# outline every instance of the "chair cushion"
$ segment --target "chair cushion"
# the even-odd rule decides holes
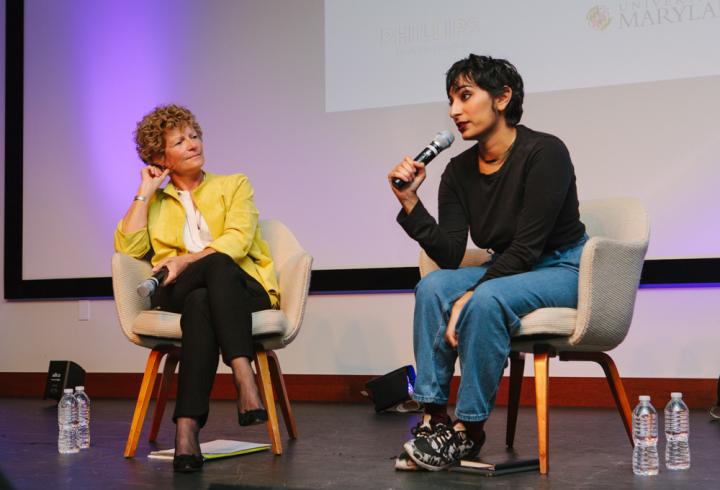
[[[149,336],[176,339],[182,339],[182,333],[180,323],[180,314],[157,310],[144,310],[137,316],[133,324],[132,330],[134,334]],[[275,335],[284,336],[289,327],[287,318],[281,310],[269,309],[252,313],[252,332],[254,337]]]
[[[529,335],[547,334],[568,336],[572,335],[576,324],[577,310],[573,308],[542,308],[532,312],[521,318],[521,325],[519,330],[515,333],[513,337]]]

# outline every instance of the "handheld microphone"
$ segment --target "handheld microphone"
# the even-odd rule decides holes
[[[454,137],[450,131],[445,130],[436,134],[432,142],[423,149],[421,153],[416,156],[414,160],[423,163],[427,165],[442,151],[450,146],[454,142]],[[399,178],[394,178],[392,182],[393,186],[399,190],[406,186],[408,183]]]
[[[157,287],[165,280],[168,274],[168,270],[167,267],[163,267],[149,278],[143,281],[138,285],[136,290],[139,296],[144,297],[148,297],[152,295],[156,292]]]

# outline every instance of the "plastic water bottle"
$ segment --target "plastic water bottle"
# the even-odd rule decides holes
[[[76,416],[77,412],[77,403],[72,389],[64,389],[64,393],[58,405],[58,425],[59,429],[58,440],[58,452],[63,454],[78,453],[79,449],[77,442]]]
[[[673,470],[680,470],[689,469],[690,465],[689,434],[689,409],[682,399],[682,393],[674,392],[671,395],[671,399],[665,407],[664,412],[666,441],[665,458],[666,468]]]
[[[657,420],[657,412],[650,402],[650,396],[640,396],[638,405],[634,408],[632,421],[634,445],[633,456],[633,472],[637,475],[657,475],[659,466],[657,446],[658,429]]]
[[[77,435],[78,445],[80,449],[85,449],[89,448],[90,444],[90,400],[84,390],[84,386],[77,386],[75,389],[75,398],[77,403],[78,415]]]

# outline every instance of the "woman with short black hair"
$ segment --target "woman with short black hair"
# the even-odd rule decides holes
[[[416,192],[426,177],[424,165],[407,157],[389,172],[388,180],[399,178],[408,184],[400,189],[390,186],[402,207],[397,221],[441,268],[425,276],[417,285],[414,321],[414,346],[417,370],[414,398],[424,404],[425,416],[412,433],[417,437],[404,445],[405,451],[398,459],[395,468],[441,470],[477,453],[485,442],[484,424],[491,411],[510,349],[510,338],[519,329],[521,317],[540,307],[577,307],[579,261],[587,236],[580,218],[574,169],[566,146],[557,137],[519,125],[523,112],[524,87],[522,79],[510,61],[473,54],[453,64],[446,76],[446,86],[450,116],[463,139],[478,143],[451,160],[443,173],[439,189],[437,222],[426,210]],[[482,266],[458,268],[466,250],[468,233],[477,247],[492,250],[491,260]],[[450,384],[458,358],[462,373],[453,423],[447,413]]]

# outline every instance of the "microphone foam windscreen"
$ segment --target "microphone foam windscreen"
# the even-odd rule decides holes
[[[442,151],[447,148],[454,142],[454,136],[449,130],[445,130],[440,132],[435,136],[434,141],[439,146]]]

